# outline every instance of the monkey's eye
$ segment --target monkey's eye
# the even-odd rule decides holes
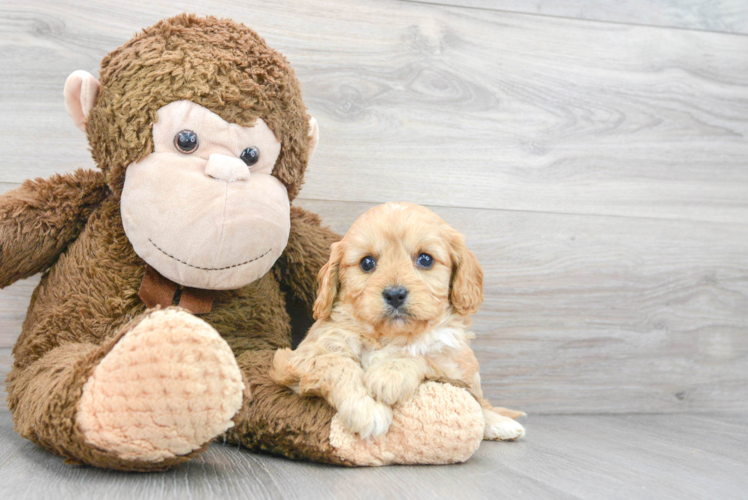
[[[199,140],[197,134],[190,130],[182,130],[176,134],[174,141],[175,147],[181,152],[185,154],[190,154],[197,150],[199,144]]]
[[[260,153],[259,149],[256,147],[248,147],[241,152],[240,157],[245,163],[248,166],[253,166],[259,161]]]
[[[376,266],[376,262],[373,257],[369,256],[367,256],[362,259],[360,263],[360,267],[364,272],[368,272],[375,268]]]
[[[434,265],[434,260],[432,256],[426,253],[420,253],[417,258],[416,262],[418,266],[424,269],[429,269]]]

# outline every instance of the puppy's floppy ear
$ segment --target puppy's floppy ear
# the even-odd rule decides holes
[[[459,314],[464,316],[475,313],[483,301],[483,271],[474,254],[466,247],[463,236],[455,231],[451,238],[451,255],[453,264],[450,297],[452,305]]]
[[[343,254],[342,242],[332,243],[330,259],[321,269],[318,276],[319,284],[319,289],[317,297],[313,307],[313,315],[315,320],[326,319],[330,317],[337,294],[339,285],[339,269]]]

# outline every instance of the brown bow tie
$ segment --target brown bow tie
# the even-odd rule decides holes
[[[175,296],[180,286],[162,275],[148,264],[139,291],[139,296],[148,308],[152,308],[159,304],[163,308],[171,306]],[[188,310],[194,314],[208,314],[211,310],[216,291],[208,290],[187,287],[183,287],[178,305],[183,308]]]

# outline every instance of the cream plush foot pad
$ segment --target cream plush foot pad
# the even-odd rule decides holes
[[[230,347],[210,325],[190,314],[179,310],[168,309],[151,313],[122,338],[101,361],[85,384],[76,417],[79,428],[88,442],[100,449],[111,452],[123,459],[157,462],[169,458],[190,453],[233,426],[231,419],[241,406],[244,387],[241,373]]]
[[[393,421],[387,434],[381,438],[364,440],[347,430],[337,415],[333,418],[331,425],[330,442],[339,457],[357,465],[374,466],[393,464],[439,464],[465,462],[477,450],[484,436],[485,423],[481,406],[466,390],[446,384],[427,382],[420,386],[413,398],[393,408]]]

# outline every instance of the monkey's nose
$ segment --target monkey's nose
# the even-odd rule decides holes
[[[394,287],[387,287],[383,292],[383,296],[385,301],[392,307],[396,309],[402,306],[406,299],[409,291],[405,288],[400,286],[396,286]]]
[[[209,156],[208,162],[205,168],[205,174],[215,179],[226,182],[239,181],[245,181],[249,179],[250,173],[249,169],[245,162],[239,158],[215,153]]]

